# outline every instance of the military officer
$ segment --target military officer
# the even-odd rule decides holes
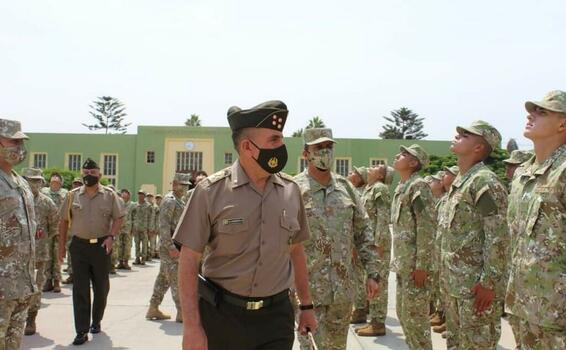
[[[136,265],[144,265],[148,255],[148,236],[149,230],[152,225],[151,223],[152,213],[152,208],[146,198],[146,193],[140,189],[138,192],[138,201],[136,205],[133,209],[133,234],[136,258],[133,264]]]
[[[440,277],[446,294],[445,305],[448,349],[495,349],[500,335],[500,320],[507,273],[509,235],[504,217],[507,209],[507,196],[506,189],[498,178],[483,162],[489,155],[499,147],[501,136],[495,128],[485,121],[475,121],[468,127],[457,127],[457,133],[450,149],[458,158],[459,173],[449,191],[446,205],[447,229],[442,232]]]
[[[534,143],[534,156],[521,165],[514,178],[509,199],[510,204],[507,215],[512,238],[512,254],[509,280],[505,301],[507,310],[511,317],[516,318],[519,325],[520,343],[521,349],[566,349],[566,281],[565,277],[566,237],[566,91],[551,91],[540,101],[530,101],[524,104],[528,113],[524,136]]]
[[[31,297],[39,292],[36,286],[34,278],[34,263],[36,225],[33,195],[26,181],[12,169],[25,160],[27,152],[23,141],[29,138],[21,130],[21,122],[4,119],[0,119],[0,349],[13,350],[19,350],[24,331],[24,326]]]
[[[429,161],[428,154],[421,146],[414,144],[408,147],[401,146],[400,151],[395,158],[393,166],[399,174],[401,179],[393,195],[391,211],[392,230],[394,256],[391,263],[391,270],[396,273],[397,282],[396,311],[406,338],[409,349],[417,349],[432,350],[430,332],[429,318],[432,263],[432,258],[430,253],[433,249],[434,233],[436,229],[436,221],[434,215],[434,201],[429,185],[418,175],[418,171],[427,166]]]
[[[133,217],[133,208],[137,205],[130,200],[130,192],[126,189],[122,189],[120,192],[120,196],[124,203],[125,211],[124,221],[120,230],[120,233],[117,238],[116,247],[116,251],[118,263],[117,269],[131,270],[129,263],[131,253],[132,243]]]
[[[160,270],[154,284],[153,293],[150,300],[150,305],[145,318],[151,320],[155,319],[159,320],[170,319],[169,315],[165,314],[158,309],[166,292],[170,288],[177,310],[176,322],[182,322],[182,315],[180,301],[178,293],[178,263],[179,251],[173,242],[172,235],[174,232],[185,205],[184,199],[190,184],[190,174],[175,173],[172,185],[173,191],[165,196],[159,211],[159,235],[161,243],[160,246]]]
[[[354,247],[367,274],[366,281],[368,299],[374,298],[378,292],[379,270],[380,264],[374,241],[373,227],[356,190],[347,179],[331,171],[334,160],[333,153],[334,143],[331,129],[321,128],[305,129],[303,157],[309,162],[307,168],[295,177],[304,201],[312,238],[304,244],[307,257],[307,264],[310,277],[310,286],[315,303],[315,312],[320,322],[319,329],[315,336],[316,343],[323,349],[345,349],[350,317],[355,291],[353,253]],[[302,348],[308,348],[304,337],[301,341]]]
[[[67,255],[66,259],[67,263],[66,272],[68,273],[68,277],[61,283],[66,284],[72,284],[73,280],[72,265],[69,247],[71,243],[72,236],[69,234],[67,238],[66,248],[67,250]],[[71,185],[71,190],[81,187],[83,183],[82,179],[79,177],[75,177],[72,182]]]
[[[73,302],[76,336],[73,342],[74,346],[84,344],[88,339],[88,332],[95,334],[101,331],[101,321],[105,311],[107,296],[110,288],[109,275],[111,259],[112,244],[120,229],[123,222],[124,210],[116,192],[99,184],[101,175],[99,165],[89,157],[83,164],[82,171],[84,186],[71,191],[60,209],[60,217],[59,232],[61,236],[59,243],[60,260],[64,259],[67,231],[71,232],[73,236],[70,248],[73,267]],[[94,299],[91,307],[90,284],[93,288]],[[92,324],[91,322],[91,309],[92,307]]]
[[[394,171],[393,167],[385,166],[374,167],[368,169],[368,182],[367,187],[362,196],[362,201],[371,221],[374,234],[374,239],[380,259],[381,265],[379,273],[381,277],[380,286],[380,292],[377,297],[369,301],[369,314],[370,320],[369,324],[355,330],[359,336],[384,336],[386,333],[385,320],[387,312],[388,292],[388,281],[391,246],[390,217],[391,199],[389,187],[392,182]],[[360,303],[360,299],[368,300],[366,291],[358,286],[357,295],[357,302]]]
[[[288,160],[282,132],[288,113],[286,105],[279,101],[269,101],[245,110],[232,106],[227,112],[235,148],[240,157],[233,165],[202,180],[196,187],[181,218],[174,237],[182,246],[179,264],[179,281],[183,315],[183,349],[292,349],[294,337],[294,319],[288,290],[294,282],[302,308],[298,332],[305,334],[307,330],[316,331],[316,322],[309,290],[305,256],[302,243],[309,238],[309,230],[299,188],[288,176],[280,173]],[[208,251],[202,265],[203,278],[197,278],[201,255],[207,245]]]

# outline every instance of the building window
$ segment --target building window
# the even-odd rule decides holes
[[[336,160],[336,173],[337,173],[343,176],[347,176],[350,170],[350,159],[338,158]]]
[[[299,173],[303,172],[308,166],[308,162],[305,158],[301,157],[300,156],[299,163]]]
[[[109,184],[117,186],[117,168],[118,156],[114,154],[104,154],[103,157],[103,162],[102,174],[104,178],[108,179]]]
[[[184,151],[182,152],[176,152],[176,172],[191,172],[198,171],[202,170],[203,156],[203,152],[190,152]]]
[[[387,165],[387,159],[383,158],[370,158],[369,166],[372,167],[376,167],[380,165]]]
[[[33,156],[33,167],[36,168],[45,169],[47,166],[47,153],[34,153]]]
[[[153,151],[147,151],[146,154],[146,163],[151,164],[155,163],[155,152]]]
[[[224,163],[225,165],[229,165],[233,163],[233,155],[234,154],[226,152],[228,153],[224,153]]]
[[[81,166],[82,158],[81,154],[68,154],[67,159],[67,166],[70,171],[79,171],[81,170]]]

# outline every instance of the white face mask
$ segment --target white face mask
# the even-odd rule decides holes
[[[310,162],[317,168],[323,170],[327,170],[331,169],[334,161],[333,149],[327,148],[316,150],[317,151],[308,152],[309,154],[307,158],[309,162]]]

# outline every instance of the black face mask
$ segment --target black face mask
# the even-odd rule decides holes
[[[286,164],[288,157],[287,150],[285,144],[279,147],[272,149],[267,149],[258,147],[252,140],[249,141],[260,151],[257,159],[255,159],[259,166],[264,170],[269,173],[274,174],[279,172],[283,169]]]
[[[91,175],[87,175],[83,177],[83,181],[85,185],[85,186],[90,187],[94,186],[99,183],[99,179],[97,176]]]

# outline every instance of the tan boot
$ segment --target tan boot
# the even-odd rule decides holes
[[[435,333],[444,333],[442,332],[446,331],[446,324],[444,323],[442,324],[437,326],[433,326],[432,329]]]
[[[443,314],[444,313],[435,312],[431,318],[430,321],[431,326],[437,326],[441,325],[445,322],[445,318]]]
[[[45,283],[43,287],[42,292],[49,292],[53,290],[53,284],[51,279],[48,279]]]
[[[29,312],[28,315],[25,326],[24,335],[28,336],[36,333],[36,325],[35,321],[37,314],[37,312]]]
[[[71,273],[67,279],[63,281],[63,284],[72,284],[73,282],[73,276]]]
[[[369,324],[356,330],[357,335],[360,336],[385,336],[386,334],[386,328],[384,323],[380,322],[376,319],[372,319]]]
[[[350,323],[353,324],[357,324],[366,323],[367,321],[367,310],[365,309],[355,309],[352,313]]]
[[[183,321],[182,313],[179,311],[177,311],[176,318],[176,322],[178,323],[182,323]]]
[[[55,293],[60,293],[61,291],[60,281],[57,279],[55,279],[53,285],[53,290],[51,290]]]
[[[158,306],[154,305],[150,305],[148,310],[146,314],[146,319],[151,320],[166,320],[171,318],[171,316],[166,314],[165,314],[158,309]]]

